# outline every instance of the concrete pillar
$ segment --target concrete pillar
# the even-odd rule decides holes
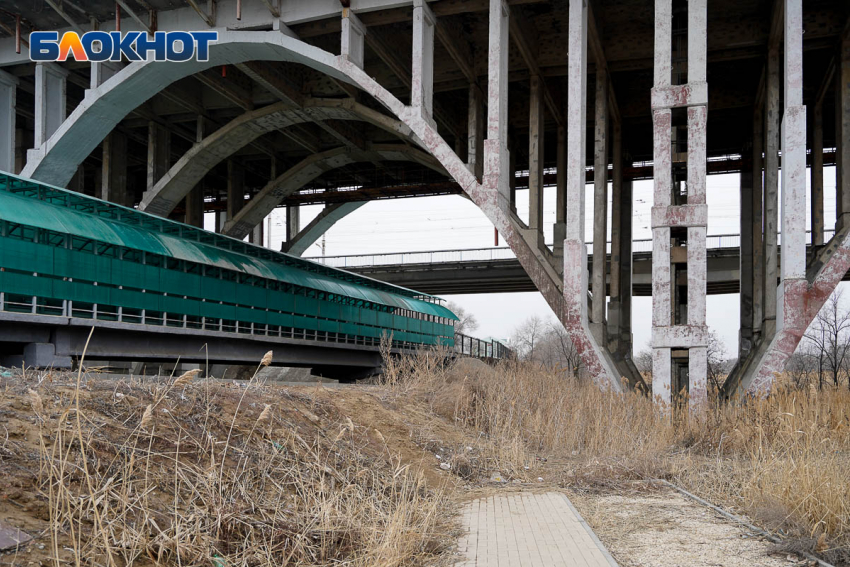
[[[480,88],[475,84],[470,84],[469,91],[468,114],[467,166],[470,171],[475,175],[478,180],[482,179],[484,167],[483,153],[484,141],[484,119],[483,94]]]
[[[542,232],[543,224],[544,184],[544,119],[543,84],[541,78],[537,75],[532,75],[530,83],[529,143],[529,220],[528,224],[530,229],[538,232],[538,244],[543,242]]]
[[[840,59],[837,71],[836,104],[837,172],[837,209],[840,215],[837,221],[837,229],[844,227],[845,217],[850,211],[850,34],[844,33],[840,48]]]
[[[230,158],[227,162],[228,177],[227,194],[227,219],[233,219],[242,208],[245,202],[244,173],[244,169],[237,163]]]
[[[300,207],[297,205],[286,205],[286,241],[291,242],[295,240],[300,230]]]
[[[764,320],[763,333],[768,338],[772,337],[775,331],[776,319],[776,295],[778,271],[778,253],[777,242],[778,220],[778,158],[780,127],[779,88],[779,48],[771,48],[768,53],[767,70],[765,128],[764,221],[764,248],[765,252],[764,287]]]
[[[567,197],[566,193],[567,177],[567,155],[566,128],[563,126],[559,126],[557,132],[556,208],[556,217],[553,229],[554,245],[554,255],[559,260],[558,265],[562,269],[563,249],[563,242],[566,237],[566,203]]]
[[[612,213],[610,283],[610,300],[608,305],[607,330],[609,350],[621,358],[631,353],[631,284],[632,270],[631,253],[633,204],[632,199],[632,182],[623,180],[622,134],[620,123],[614,122],[612,129]]]
[[[822,245],[824,241],[824,209],[823,152],[823,113],[822,102],[818,101],[813,110],[811,184],[811,202],[810,206],[811,214],[811,241],[813,245]]]
[[[752,229],[752,280],[753,284],[752,299],[753,343],[757,342],[761,338],[764,313],[763,305],[764,297],[764,264],[765,260],[764,249],[763,214],[764,183],[763,164],[764,128],[763,103],[758,103],[755,109],[753,119],[753,148],[752,152],[753,168],[752,213],[753,218]]]
[[[487,138],[485,142],[485,159],[484,174],[486,179],[482,186],[489,188],[496,188],[497,194],[492,200],[501,208],[505,210],[510,206],[510,159],[507,147],[508,133],[508,91],[509,9],[506,0],[490,0],[488,51],[488,94],[487,117]]]
[[[747,147],[742,153],[743,166],[740,176],[740,246],[739,251],[740,261],[739,265],[740,281],[739,310],[740,317],[739,340],[739,358],[743,359],[752,348],[753,332],[753,228],[754,221],[753,208],[754,175],[752,161],[745,158]]]
[[[98,87],[110,78],[119,72],[121,68],[120,64],[113,62],[91,62],[90,83],[90,89],[94,89]]]
[[[707,330],[705,324],[706,302],[706,150],[707,97],[706,74],[706,0],[691,0],[688,5],[688,83],[684,85],[671,85],[672,0],[655,0],[655,68],[652,98],[654,138],[654,204],[652,212],[653,252],[653,308],[652,331],[653,365],[653,393],[661,403],[670,404],[673,400],[673,388],[682,388],[677,379],[675,386],[671,372],[673,351],[687,350],[689,402],[692,408],[706,401],[706,362]],[[687,107],[687,205],[675,205],[672,200],[672,108]],[[687,296],[687,320],[678,320],[674,313],[679,307],[673,287],[681,284],[672,280],[671,240],[674,228],[678,232],[686,230]],[[677,253],[683,250],[678,244]]]
[[[35,138],[34,142],[35,148],[40,147],[59,127],[66,118],[66,78],[69,72],[56,64],[46,63],[37,63],[36,67],[35,82]]]
[[[125,135],[114,129],[102,142],[101,199],[129,207],[134,205],[132,196],[128,193],[127,180],[127,140]]]
[[[199,228],[203,228],[204,222],[204,187],[202,181],[190,191],[185,198],[185,223]]]
[[[170,168],[170,133],[168,130],[154,122],[149,122],[148,131],[147,181],[147,190],[151,191],[155,185]]]
[[[794,286],[794,280],[806,283],[806,239],[805,235],[806,217],[806,110],[803,104],[803,15],[802,0],[785,0],[784,83],[784,112],[782,120],[782,242],[781,271],[783,294],[783,302],[787,304],[788,285]],[[782,309],[782,320],[777,319],[777,326],[783,325],[786,318],[799,316]],[[850,117],[844,117],[849,123]]]
[[[15,173],[16,127],[16,92],[19,81],[16,77],[0,70],[0,171]]]
[[[433,79],[434,35],[435,17],[425,0],[413,0],[413,34],[411,96],[411,105],[419,114],[422,118],[433,125]]]
[[[606,291],[607,230],[608,184],[608,152],[607,148],[608,126],[608,81],[607,70],[598,70],[596,74],[595,113],[594,187],[593,256],[592,291],[593,297],[591,319],[591,327],[597,341],[602,344],[606,343],[604,324],[605,318]]]
[[[362,69],[364,65],[364,41],[366,33],[366,28],[355,14],[348,8],[342,8],[341,37],[341,56]]]
[[[249,242],[256,245],[260,246],[264,246],[264,232],[265,218],[264,221],[255,226],[249,235]]]

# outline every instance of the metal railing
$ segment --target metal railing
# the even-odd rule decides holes
[[[396,265],[405,265],[506,260],[515,259],[515,255],[509,247],[491,247],[489,248],[461,249],[351,255],[344,255],[306,258],[309,260],[337,268],[351,268]],[[706,236],[706,248],[710,250],[740,248],[740,234],[722,234]],[[632,253],[652,253],[652,239],[633,240]],[[834,230],[824,230],[824,242],[828,241],[834,234]],[[588,254],[592,256],[592,242],[587,243]],[[811,232],[807,231],[806,243],[811,244]],[[781,245],[781,234],[777,234],[777,242]],[[611,252],[611,243],[607,242],[607,252]]]
[[[454,350],[457,354],[478,358],[487,359],[500,359],[511,358],[514,351],[501,342],[493,339],[489,340],[484,340],[459,333],[455,333]]]

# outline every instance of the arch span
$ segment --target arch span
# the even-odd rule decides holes
[[[311,181],[327,171],[360,161],[359,152],[346,147],[341,147],[307,157],[267,184],[231,219],[226,222],[223,231],[227,235],[241,239],[248,235],[251,230],[273,211],[281,201]],[[370,151],[386,161],[414,161],[441,172],[442,168],[438,161],[423,151],[401,144],[373,144]]]
[[[302,123],[320,120],[353,120],[364,121],[394,134],[411,139],[410,130],[399,121],[383,115],[350,99],[332,99],[308,98],[300,108],[285,102],[277,103],[240,115],[196,144],[170,168],[168,172],[143,196],[139,209],[165,217],[195,187],[210,170],[223,160],[266,133]]]
[[[67,185],[79,165],[115,126],[130,111],[176,80],[217,65],[236,64],[251,60],[289,61],[303,64],[339,80],[356,86],[369,93],[410,129],[428,151],[457,182],[474,203],[483,211],[516,254],[519,261],[557,316],[564,323],[583,358],[587,371],[600,386],[621,390],[616,367],[607,352],[575,319],[585,320],[586,302],[579,302],[583,307],[580,316],[573,312],[577,303],[572,297],[569,311],[565,302],[563,278],[553,262],[550,251],[541,249],[536,234],[524,235],[525,226],[511,210],[505,177],[507,152],[500,142],[501,119],[488,123],[488,138],[485,142],[485,174],[481,184],[440,134],[432,123],[422,115],[421,109],[405,105],[347,58],[337,56],[275,31],[220,31],[218,42],[211,46],[209,62],[134,62],[94,90],[87,91],[86,98],[46,143],[30,152],[23,175],[60,186]],[[495,73],[491,78],[490,103],[495,104],[500,99],[499,74]]]
[[[295,256],[300,256],[324,234],[334,226],[338,221],[362,207],[366,202],[358,202],[336,203],[326,205],[315,219],[300,231],[293,240],[284,243],[284,251]]]

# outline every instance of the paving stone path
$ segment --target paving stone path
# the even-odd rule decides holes
[[[463,511],[463,523],[468,532],[460,541],[459,552],[464,558],[455,567],[617,567],[616,563],[564,494],[556,492],[537,494],[522,492],[493,496],[470,503]]]

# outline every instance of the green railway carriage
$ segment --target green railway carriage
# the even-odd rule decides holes
[[[167,326],[267,336],[374,344],[391,335],[394,346],[453,345],[455,315],[434,297],[212,233],[194,227],[9,174],[0,174],[0,310],[46,315],[119,321],[132,324]]]

